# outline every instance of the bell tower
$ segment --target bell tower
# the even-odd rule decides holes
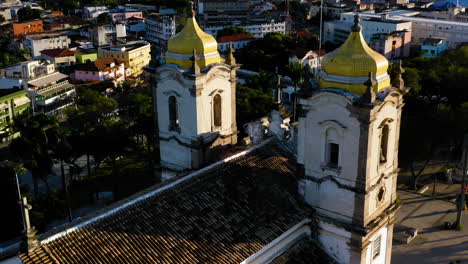
[[[176,171],[198,169],[217,154],[225,146],[237,143],[236,112],[235,106],[236,84],[236,70],[238,66],[233,59],[227,58],[224,64],[217,50],[217,43],[214,37],[202,31],[196,21],[193,9],[190,9],[183,30],[169,40],[166,56],[166,63],[155,70],[155,77],[156,83],[154,87],[155,101],[159,132],[161,164],[163,168]],[[229,53],[232,57],[233,48]]]
[[[368,47],[362,35],[358,16],[352,31],[343,45],[323,58],[321,71],[319,75],[320,89],[308,97],[300,98],[298,102],[301,108],[299,120],[298,161],[303,166],[303,175],[299,185],[299,190],[308,204],[315,208],[319,227],[318,238],[326,252],[340,263],[390,263],[395,212],[399,208],[396,202],[396,183],[398,172],[398,148],[400,124],[404,90],[402,83],[397,87],[392,87],[387,73],[388,61],[382,56]]]

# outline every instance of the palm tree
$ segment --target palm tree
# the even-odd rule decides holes
[[[291,78],[294,86],[294,90],[293,109],[293,121],[296,121],[296,107],[297,99],[296,94],[298,86],[303,83],[309,73],[308,72],[308,68],[301,63],[297,62],[291,62],[286,66],[286,71],[287,75]]]
[[[20,132],[20,136],[12,141],[9,147],[12,154],[19,158],[23,163],[25,168],[32,172],[34,195],[36,198],[39,192],[37,179],[41,179],[46,185],[47,191],[48,193],[50,189],[47,178],[51,171],[53,165],[52,158],[50,154],[50,145],[48,131],[51,128],[59,124],[55,118],[41,114],[34,116],[27,114],[15,118],[13,125],[15,131]]]

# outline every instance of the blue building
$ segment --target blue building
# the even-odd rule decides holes
[[[434,38],[428,38],[424,40],[422,45],[421,46],[421,54],[422,56],[431,58],[440,56],[447,48],[447,44],[446,40],[442,39]]]

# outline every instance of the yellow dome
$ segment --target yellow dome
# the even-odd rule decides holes
[[[183,30],[171,38],[168,42],[168,51],[166,55],[166,62],[177,64],[185,68],[189,68],[192,67],[193,63],[191,59],[194,50],[195,50],[200,59],[197,64],[202,68],[213,63],[221,63],[221,58],[217,50],[218,45],[214,37],[204,32],[197,23],[193,14],[187,18]]]
[[[359,24],[359,18],[356,16],[354,25],[348,38],[342,46],[323,57],[321,63],[321,69],[319,81],[321,88],[340,88],[358,94],[364,94],[366,87],[365,83],[368,78],[369,72],[373,73],[375,84],[374,89],[378,91],[386,87],[390,86],[390,79],[387,73],[389,64],[387,59],[382,55],[373,50],[368,46],[361,33],[361,28]]]

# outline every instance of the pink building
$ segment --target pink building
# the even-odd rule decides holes
[[[140,11],[123,11],[121,12],[114,12],[110,13],[111,18],[114,23],[119,23],[125,21],[130,18],[132,17],[139,18],[143,18],[143,13]]]
[[[411,32],[407,30],[403,30],[390,33],[379,33],[372,35],[370,43],[370,47],[381,54],[385,56],[386,58],[391,60],[406,57],[410,55]]]
[[[75,70],[71,77],[73,79],[81,81],[102,81],[106,80],[113,79],[115,83],[125,80],[125,69],[123,63],[119,64],[115,59],[108,57],[104,57],[88,63],[76,65]]]

